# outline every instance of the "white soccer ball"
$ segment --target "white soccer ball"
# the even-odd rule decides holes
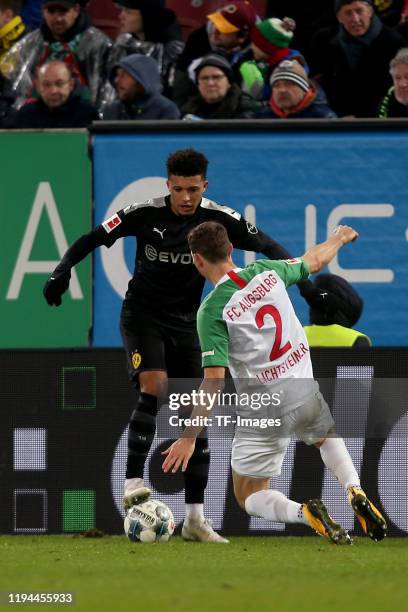
[[[165,542],[169,540],[175,529],[175,524],[173,515],[169,507],[161,501],[151,499],[143,503],[134,506],[128,510],[124,520],[124,529],[125,533],[130,540],[134,542],[143,542],[147,543],[158,542]]]

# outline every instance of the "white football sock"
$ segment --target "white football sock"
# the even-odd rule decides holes
[[[204,520],[204,508],[203,504],[198,503],[188,504],[186,502],[185,507],[185,511],[186,519],[200,520]]]
[[[262,490],[252,494],[245,500],[245,509],[249,515],[260,517],[276,522],[291,523],[298,523],[309,524],[303,517],[302,510],[302,505],[289,499],[282,493],[278,491],[269,489],[270,490]]]
[[[321,456],[324,463],[332,472],[346,491],[350,487],[361,488],[360,480],[344,441],[342,438],[334,438],[328,437],[321,446],[320,449]]]

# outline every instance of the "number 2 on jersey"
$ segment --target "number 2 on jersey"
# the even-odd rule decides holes
[[[266,314],[272,316],[274,320],[276,329],[275,334],[275,338],[269,358],[273,361],[279,358],[291,349],[293,345],[288,341],[281,347],[282,335],[282,321],[281,316],[277,308],[271,305],[265,305],[258,310],[255,316],[255,321],[258,329],[262,329],[265,323]]]

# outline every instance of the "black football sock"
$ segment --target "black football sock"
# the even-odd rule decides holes
[[[208,439],[206,438],[197,438],[194,452],[190,459],[188,466],[184,474],[185,486],[185,503],[190,504],[202,504],[204,501],[204,493],[208,480],[210,461],[210,454],[208,444]]]
[[[128,437],[128,453],[126,473],[126,479],[134,478],[138,477],[143,478],[145,463],[155,435],[156,429],[156,418],[158,410],[158,401],[157,397],[146,393],[140,393],[139,399],[136,408],[132,414],[130,419]]]

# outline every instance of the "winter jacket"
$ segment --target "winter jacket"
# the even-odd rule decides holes
[[[384,118],[408,118],[408,105],[403,104],[398,101],[395,96],[395,88],[391,87],[381,102],[379,106],[378,112],[377,116]]]
[[[40,99],[22,106],[17,112],[12,123],[12,127],[19,129],[58,128],[84,128],[89,126],[93,121],[98,119],[98,114],[96,110],[93,106],[76,94],[72,94],[65,104],[55,109],[51,109]]]
[[[191,115],[195,118],[206,119],[223,119],[246,118],[254,118],[256,113],[263,104],[251,98],[248,94],[242,92],[238,85],[232,84],[225,97],[221,102],[212,104],[207,103],[200,94],[191,97],[182,108],[182,116]]]
[[[376,117],[378,104],[391,84],[391,78],[389,72],[389,63],[400,48],[407,44],[400,34],[382,25],[379,35],[369,45],[364,47],[356,67],[352,68],[344,51],[338,33],[334,36],[327,31],[321,31],[315,38],[313,56],[308,57],[311,69],[310,75],[317,75],[322,86],[327,94],[330,105],[339,116],[352,115],[359,117]]]
[[[0,63],[0,71],[6,76],[17,95],[16,105],[18,109],[33,93],[33,76],[36,68],[44,63],[53,59],[62,60],[69,65],[78,83],[88,95],[95,106],[100,107],[112,94],[112,88],[107,80],[106,71],[106,64],[111,42],[105,34],[91,25],[88,17],[81,12],[72,28],[66,32],[62,42],[56,41],[45,22],[42,23],[41,28],[30,33],[12,47],[10,51],[3,57]]]
[[[102,120],[129,120],[168,119],[178,119],[181,113],[175,103],[160,94],[161,87],[160,76],[157,63],[153,58],[137,54],[128,56],[121,60],[116,67],[120,67],[127,72],[142,85],[145,91],[144,96],[135,100],[130,104],[117,100],[104,108],[102,115]],[[113,80],[113,73],[111,77]]]

